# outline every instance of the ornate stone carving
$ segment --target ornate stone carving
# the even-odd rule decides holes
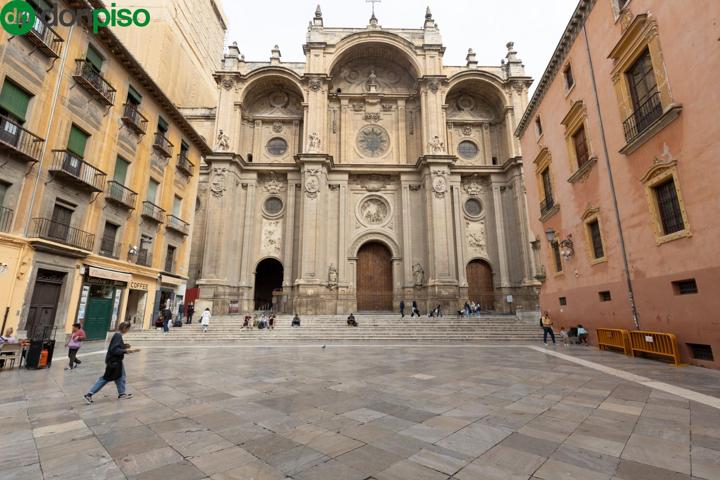
[[[443,141],[437,135],[428,143],[428,147],[431,152],[436,154],[439,153],[445,153],[445,146]]]
[[[472,254],[486,256],[487,252],[486,233],[484,220],[477,222],[466,222],[466,240],[468,247]]]
[[[213,173],[212,178],[210,186],[210,190],[214,197],[218,198],[222,198],[226,189],[226,177],[227,167],[213,167]]]
[[[224,133],[222,129],[220,129],[217,137],[216,150],[219,151],[228,151],[230,147],[229,146],[229,140],[230,140],[228,135]]]
[[[231,90],[235,84],[234,80],[231,76],[227,76],[227,75],[222,77],[221,83],[222,87],[226,90]]]
[[[261,246],[261,253],[265,256],[273,256],[278,257],[280,256],[281,230],[279,220],[265,221],[263,227]]]
[[[327,287],[331,290],[336,290],[338,283],[338,272],[336,267],[331,263],[328,269],[328,282]]]
[[[390,103],[383,103],[382,102],[381,107],[384,112],[388,112],[393,111],[394,107],[394,105]]]
[[[369,226],[376,226],[384,224],[389,216],[390,208],[387,202],[383,199],[377,196],[373,196],[366,199],[361,203],[359,211],[361,220],[364,223]]]
[[[364,103],[360,102],[353,102],[352,105],[353,110],[357,112],[364,111],[365,107]]]
[[[361,154],[370,157],[379,157],[386,153],[389,148],[390,144],[389,136],[386,130],[380,126],[376,125],[369,125],[364,127],[358,132],[357,141],[357,147]]]
[[[380,113],[372,113],[368,112],[364,114],[364,120],[369,122],[376,123],[380,121],[381,117]]]
[[[429,82],[428,87],[433,93],[437,92],[439,90],[439,86],[440,86],[439,82],[434,80]]]
[[[321,146],[321,140],[320,135],[316,132],[314,132],[309,135],[308,148],[309,153],[319,153]]]
[[[443,169],[436,169],[431,172],[432,176],[432,185],[435,197],[438,198],[444,198],[445,194],[446,194],[448,189],[446,177],[447,175],[447,171]]]
[[[314,91],[318,91],[322,88],[322,84],[321,80],[316,78],[312,78],[309,82],[309,86],[310,90]]]
[[[476,197],[482,195],[484,192],[484,188],[476,178],[472,177],[470,180],[463,184],[463,187],[467,194],[472,197]]]
[[[470,136],[472,133],[472,126],[468,125],[464,125],[461,130],[462,134],[466,136]]]
[[[338,184],[328,184],[328,189],[332,191],[336,191],[340,189],[340,185]]]
[[[272,127],[272,131],[276,133],[281,133],[283,130],[283,123],[279,121],[274,121]]]
[[[422,184],[409,184],[408,187],[410,191],[418,191],[422,188]]]
[[[267,181],[263,185],[265,191],[272,195],[276,195],[280,192],[285,190],[285,185],[277,180],[277,175],[272,171],[269,176]]]
[[[412,270],[414,279],[414,284],[416,288],[422,287],[424,282],[424,269],[420,263],[416,263],[416,264],[412,266]]]
[[[373,174],[371,175],[366,175],[359,177],[359,183],[366,191],[371,192],[376,192],[380,191],[384,188],[391,182],[391,178],[386,175],[381,175]]]
[[[305,175],[305,179],[304,186],[306,194],[308,198],[317,198],[318,194],[320,190],[320,177],[321,171],[317,168],[311,168],[306,170]]]

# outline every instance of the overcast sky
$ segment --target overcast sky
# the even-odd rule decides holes
[[[576,5],[578,0],[383,0],[375,6],[380,25],[386,28],[422,28],[426,6],[430,6],[446,47],[444,61],[445,65],[464,65],[468,47],[472,47],[476,52],[480,65],[497,65],[506,53],[505,43],[512,41],[529,74],[537,83]],[[229,23],[226,44],[236,40],[247,61],[268,61],[274,44],[280,45],[283,61],[305,61],[302,49],[309,21],[313,16],[318,0],[221,0]],[[320,0],[325,27],[361,27],[367,25],[371,12],[371,5],[364,0]]]

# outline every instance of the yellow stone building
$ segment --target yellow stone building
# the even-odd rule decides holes
[[[3,328],[14,327],[22,337],[62,337],[76,319],[83,322],[89,338],[102,338],[119,321],[126,320],[147,328],[162,301],[175,308],[184,295],[192,224],[201,158],[211,152],[208,146],[113,32],[103,28],[96,35],[85,24],[51,27],[38,18],[28,34],[12,37],[0,29],[0,312]],[[103,5],[95,0],[83,6],[97,8]]]

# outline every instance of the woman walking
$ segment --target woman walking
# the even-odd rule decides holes
[[[207,332],[209,326],[209,322],[211,317],[211,313],[209,308],[206,308],[201,315],[201,324],[203,333]]]
[[[124,355],[139,351],[138,349],[131,349],[129,344],[124,343],[122,335],[128,332],[131,326],[130,322],[123,322],[118,326],[118,330],[113,336],[109,345],[105,360],[106,367],[104,375],[97,380],[88,393],[84,395],[84,399],[87,404],[93,404],[93,396],[105,386],[109,382],[114,381],[116,385],[118,393],[118,399],[127,399],[132,398],[132,394],[126,393],[125,388],[126,376],[123,364]]]

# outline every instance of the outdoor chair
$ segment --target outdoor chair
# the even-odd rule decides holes
[[[16,360],[19,360],[21,352],[22,346],[19,344],[9,344],[5,343],[5,344],[0,345],[0,358],[3,362],[2,367],[3,369],[9,365],[10,365],[10,368],[14,368]]]

